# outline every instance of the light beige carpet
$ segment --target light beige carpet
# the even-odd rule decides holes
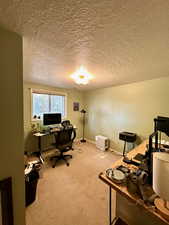
[[[73,156],[73,158],[69,160],[71,166],[67,167],[63,161],[58,162],[56,167],[52,168],[46,163],[43,174],[43,178],[39,180],[38,184],[36,201],[26,209],[26,225],[104,225],[108,224],[108,186],[103,183],[98,177],[100,172],[110,167],[113,162],[119,159],[119,156],[109,151],[103,152],[90,143],[77,143],[74,147],[74,151],[69,151]]]

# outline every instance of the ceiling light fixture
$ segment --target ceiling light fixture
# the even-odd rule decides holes
[[[71,77],[77,84],[81,84],[85,85],[88,84],[88,83],[93,77],[82,65],[76,72],[71,75]]]

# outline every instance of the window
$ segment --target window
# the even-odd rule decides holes
[[[64,117],[66,116],[66,107],[65,109],[66,101],[66,95],[64,94],[60,94],[52,92],[49,92],[41,90],[33,90],[32,93],[32,118],[38,117],[43,115],[45,113],[61,113],[63,118]]]

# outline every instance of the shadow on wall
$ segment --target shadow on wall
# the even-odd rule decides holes
[[[114,142],[114,141],[110,139],[110,148],[111,148],[116,151],[120,153],[121,151],[122,153],[122,146],[116,142]]]
[[[133,147],[135,148],[136,146],[140,145],[143,141],[147,139],[145,136],[137,135],[137,138],[135,143],[134,144],[133,146],[133,144],[133,143],[126,143],[126,153],[133,149]],[[123,152],[124,145],[124,141],[118,140],[120,141],[116,142],[110,139],[110,147],[114,150],[121,153]]]
[[[143,141],[147,139],[145,136],[137,135],[136,143],[134,144],[139,145],[143,142]]]

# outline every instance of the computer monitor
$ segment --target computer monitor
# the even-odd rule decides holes
[[[43,114],[43,125],[49,125],[60,124],[61,122],[61,113],[45,113],[47,114]]]

